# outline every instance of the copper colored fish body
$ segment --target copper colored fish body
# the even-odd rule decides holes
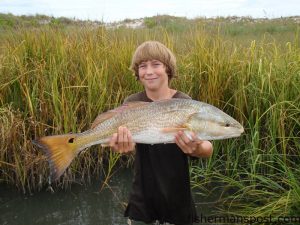
[[[240,136],[244,131],[242,125],[221,110],[211,105],[198,101],[187,99],[172,99],[153,102],[134,102],[123,105],[115,109],[99,115],[92,125],[92,128],[82,133],[51,136],[43,137],[33,142],[44,149],[50,163],[52,178],[56,179],[60,177],[76,155],[82,150],[92,145],[108,143],[113,133],[116,133],[119,126],[125,126],[130,130],[134,142],[139,143],[153,144],[162,143],[174,143],[174,136],[180,129],[189,136],[191,132],[194,132],[200,140],[215,140],[236,137]]]

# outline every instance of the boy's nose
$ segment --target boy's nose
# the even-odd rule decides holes
[[[146,74],[152,74],[153,72],[153,68],[152,70],[151,66],[147,66],[146,70]]]

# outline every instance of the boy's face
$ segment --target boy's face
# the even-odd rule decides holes
[[[157,60],[149,60],[140,63],[138,68],[139,78],[140,81],[146,89],[153,91],[157,90],[161,88],[165,88],[168,87],[168,76],[166,72],[166,66],[161,62]]]

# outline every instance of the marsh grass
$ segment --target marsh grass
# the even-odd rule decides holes
[[[172,80],[172,86],[187,93],[195,99],[215,105],[234,117],[244,125],[245,133],[240,138],[214,142],[214,154],[209,160],[199,160],[191,162],[191,174],[193,187],[201,193],[210,194],[219,187],[225,188],[220,200],[226,208],[219,208],[223,212],[244,215],[291,214],[299,211],[299,178],[300,123],[300,50],[299,25],[292,24],[283,32],[273,24],[275,32],[268,32],[253,25],[253,31],[237,32],[233,35],[231,29],[247,29],[247,24],[241,25],[216,22],[212,27],[200,20],[183,29],[158,25],[153,27],[134,30],[122,27],[118,29],[108,29],[104,27],[60,27],[46,26],[29,28],[8,29],[0,34],[0,143],[0,181],[16,186],[25,192],[40,189],[47,185],[49,172],[47,163],[41,151],[32,145],[31,140],[41,136],[87,130],[97,114],[120,105],[126,96],[142,89],[129,69],[132,54],[137,45],[146,40],[157,40],[163,42],[176,53],[178,64],[178,79]],[[109,149],[96,146],[80,154],[55,186],[67,187],[73,182],[88,182],[95,176],[105,175],[104,185],[119,166],[130,165],[132,157],[124,158],[110,152]]]
[[[218,213],[228,214],[247,217],[271,217],[275,220],[281,216],[297,216],[299,212],[300,199],[299,190],[299,167],[293,162],[289,160],[289,167],[282,159],[282,155],[271,156],[278,162],[264,160],[259,162],[259,165],[265,169],[269,169],[274,173],[263,172],[254,174],[245,170],[239,173],[237,177],[229,176],[219,173],[214,173],[214,180],[219,181],[219,185],[229,189],[230,195],[225,194],[220,202]]]

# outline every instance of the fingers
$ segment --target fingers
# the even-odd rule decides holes
[[[117,144],[118,134],[116,133],[115,132],[112,136],[112,137],[109,142],[109,146],[113,148],[112,149],[116,151],[117,149]]]
[[[126,153],[130,152],[134,150],[135,144],[132,139],[132,136],[129,130],[125,127],[120,126],[118,129],[118,133],[114,133],[111,138],[109,143],[113,150],[120,153]]]
[[[129,151],[130,149],[129,150],[130,145],[129,140],[129,133],[130,133],[126,127],[119,127],[118,130],[118,147],[120,152],[124,152],[125,153]]]
[[[185,133],[181,131],[179,131],[175,136],[175,142],[181,149],[184,153],[189,154],[193,154],[197,149],[197,145],[198,141],[195,134],[193,133],[191,133],[191,140]]]
[[[128,142],[129,146],[128,147],[129,150],[133,151],[135,147],[135,143],[133,141],[131,132],[128,130]]]
[[[122,152],[123,152],[126,147],[126,143],[123,142],[126,140],[126,132],[125,128],[121,127],[119,127],[118,130],[118,137],[117,141],[118,145],[118,150]]]

